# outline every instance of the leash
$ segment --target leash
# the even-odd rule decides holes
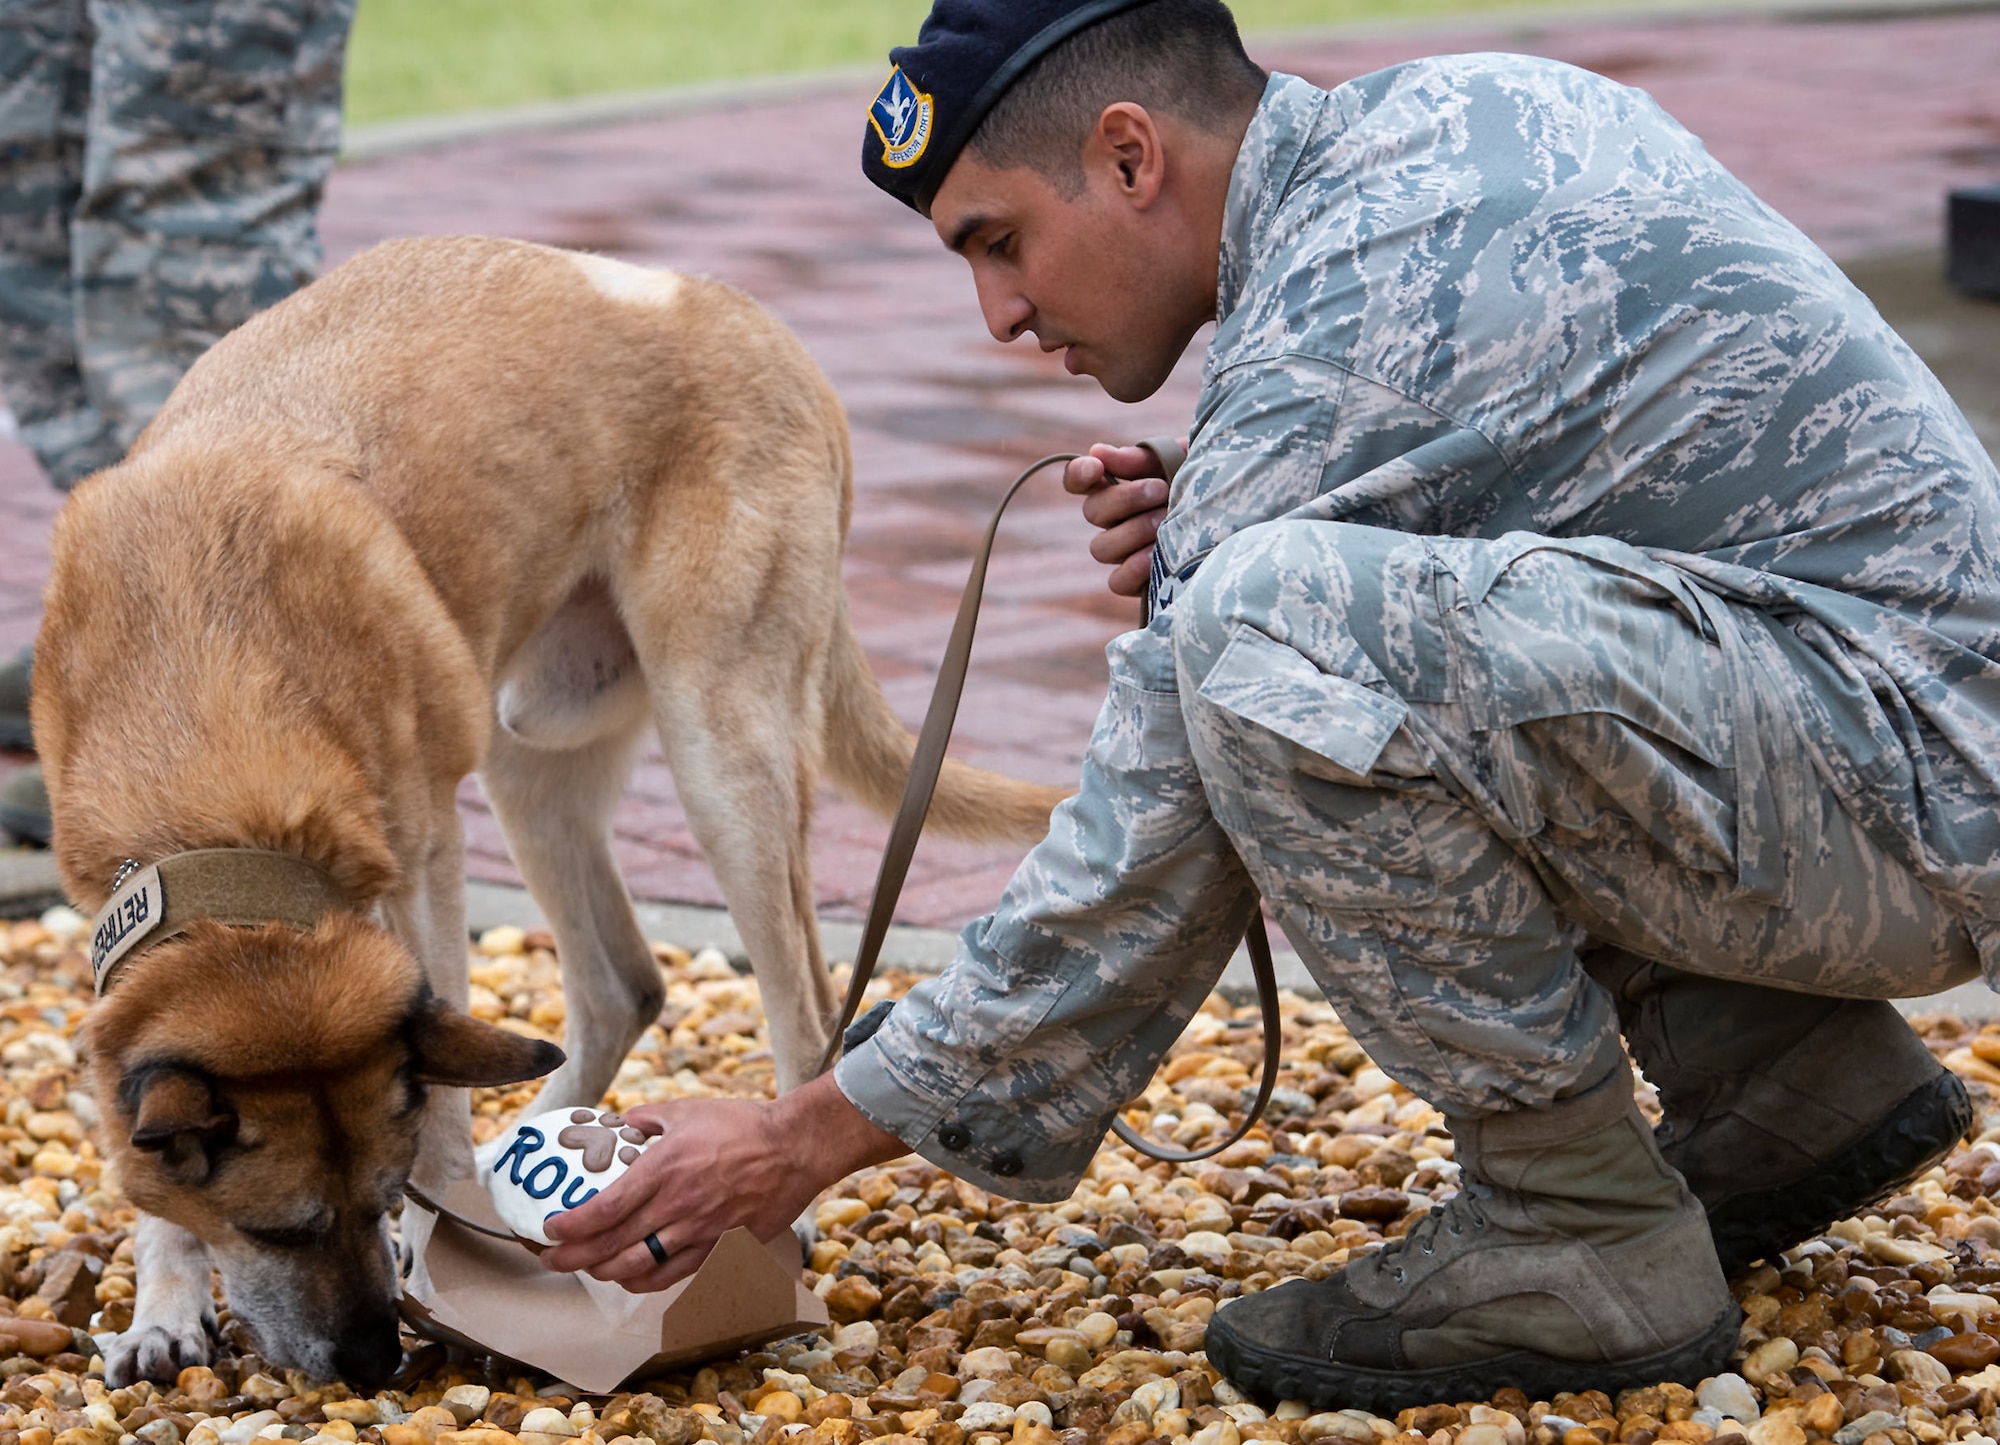
[[[840,1017],[816,1072],[824,1073],[840,1056],[846,1031],[856,1018],[865,989],[871,980],[933,796],[962,694],[990,556],[1004,511],[1025,483],[1047,467],[1075,459],[1078,454],[1053,454],[1036,461],[1017,476],[996,508],[975,554],[926,716],[918,736],[909,773],[884,852]],[[1152,1158],[1175,1164],[1208,1159],[1243,1139],[1264,1115],[1280,1065],[1281,1031],[1274,966],[1261,910],[1253,914],[1244,936],[1262,1015],[1264,1056],[1257,1094],[1241,1126],[1221,1142],[1191,1152],[1154,1144],[1115,1116],[1111,1129],[1120,1140]],[[1163,476],[1171,481],[1186,453],[1173,438],[1157,438],[1138,443],[1160,462]]]

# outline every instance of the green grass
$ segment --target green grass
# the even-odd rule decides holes
[[[883,60],[890,46],[913,40],[930,0],[361,0],[349,58],[347,115],[354,124],[740,76],[763,75]],[[1246,30],[1521,8],[1524,0],[1238,0],[1232,7]],[[1539,0],[1553,7],[1587,0]]]

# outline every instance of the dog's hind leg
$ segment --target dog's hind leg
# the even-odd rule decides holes
[[[683,671],[655,689],[662,739],[687,818],[738,927],[760,988],[779,1093],[810,1080],[829,1037],[837,1002],[819,941],[807,839],[822,721],[804,668],[791,671],[790,688],[775,682],[782,669],[766,674],[767,687],[756,684],[756,668],[747,665],[735,681]],[[810,1206],[793,1226],[803,1255],[809,1256],[816,1237]],[[740,660],[740,655],[723,648],[715,655]]]
[[[825,1045],[836,1001],[820,947],[807,842],[820,721],[801,668],[786,686],[767,675],[766,686],[745,678],[670,676],[654,685],[662,741],[691,830],[719,884],[759,983],[780,1093],[809,1080]],[[718,672],[743,660],[718,648]],[[754,680],[754,664],[743,669]]]
[[[211,1284],[211,1258],[207,1247],[194,1234],[162,1218],[140,1212],[133,1241],[137,1286],[132,1323],[105,1352],[105,1383],[117,1389],[143,1378],[169,1384],[188,1366],[208,1364],[212,1357],[211,1339],[216,1323]]]
[[[597,1104],[629,1050],[663,1007],[665,986],[611,855],[611,819],[648,718],[647,699],[627,635],[601,585],[585,582],[510,664],[498,701],[498,721],[482,782],[527,886],[549,920],[562,966],[567,1016],[564,1041],[567,1061],[545,1082],[534,1109]]]

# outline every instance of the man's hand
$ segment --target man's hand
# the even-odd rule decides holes
[[[1082,510],[1085,520],[1102,530],[1089,547],[1094,560],[1114,566],[1107,585],[1114,594],[1137,597],[1145,592],[1150,577],[1155,536],[1166,513],[1169,487],[1152,452],[1138,446],[1120,447],[1100,443],[1091,447],[1088,455],[1069,462],[1064,471],[1065,490],[1084,497]]]
[[[625,1113],[626,1123],[659,1137],[618,1181],[581,1206],[551,1219],[546,1230],[558,1243],[540,1257],[544,1268],[559,1272],[583,1271],[637,1293],[664,1289],[696,1271],[722,1233],[741,1224],[763,1241],[780,1235],[822,1190],[854,1170],[903,1155],[908,1147],[869,1122],[839,1091],[830,1073],[775,1101],[691,1100],[644,1106]],[[668,1257],[659,1265],[644,1241],[655,1235]]]

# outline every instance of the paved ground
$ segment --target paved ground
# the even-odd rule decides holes
[[[979,326],[963,264],[941,251],[925,224],[862,183],[854,159],[865,92],[838,90],[592,129],[515,135],[343,166],[324,214],[330,261],[391,235],[467,230],[520,236],[716,274],[759,295],[799,331],[844,396],[853,421],[860,488],[846,569],[858,628],[895,705],[912,723],[920,716],[970,547],[999,488],[1020,463],[1046,451],[1182,428],[1194,393],[1192,366],[1144,406],[1120,407],[1034,351],[996,347]],[[2000,180],[2000,7],[1934,12],[1553,25],[1263,46],[1261,60],[1329,84],[1417,54],[1473,49],[1527,50],[1575,62],[1649,89],[1726,163],[1858,274],[1936,363],[2000,448],[2000,307],[1951,299],[1935,281],[1943,194],[1950,186]],[[1102,645],[1135,616],[1108,593],[1085,553],[1086,531],[1052,482],[1018,514],[996,567],[958,744],[971,761],[1054,782],[1070,779],[1102,691]],[[619,852],[636,895],[709,904],[718,896],[685,828],[670,779],[655,758],[643,765],[618,819]],[[0,442],[0,647],[31,637],[55,499],[18,447]],[[1016,861],[1014,852],[928,839],[919,857],[900,917],[911,923],[951,925],[988,909]],[[823,911],[852,918],[864,907],[885,826],[857,808],[828,796],[814,836]],[[494,828],[468,785],[466,808],[478,877],[512,879]]]

